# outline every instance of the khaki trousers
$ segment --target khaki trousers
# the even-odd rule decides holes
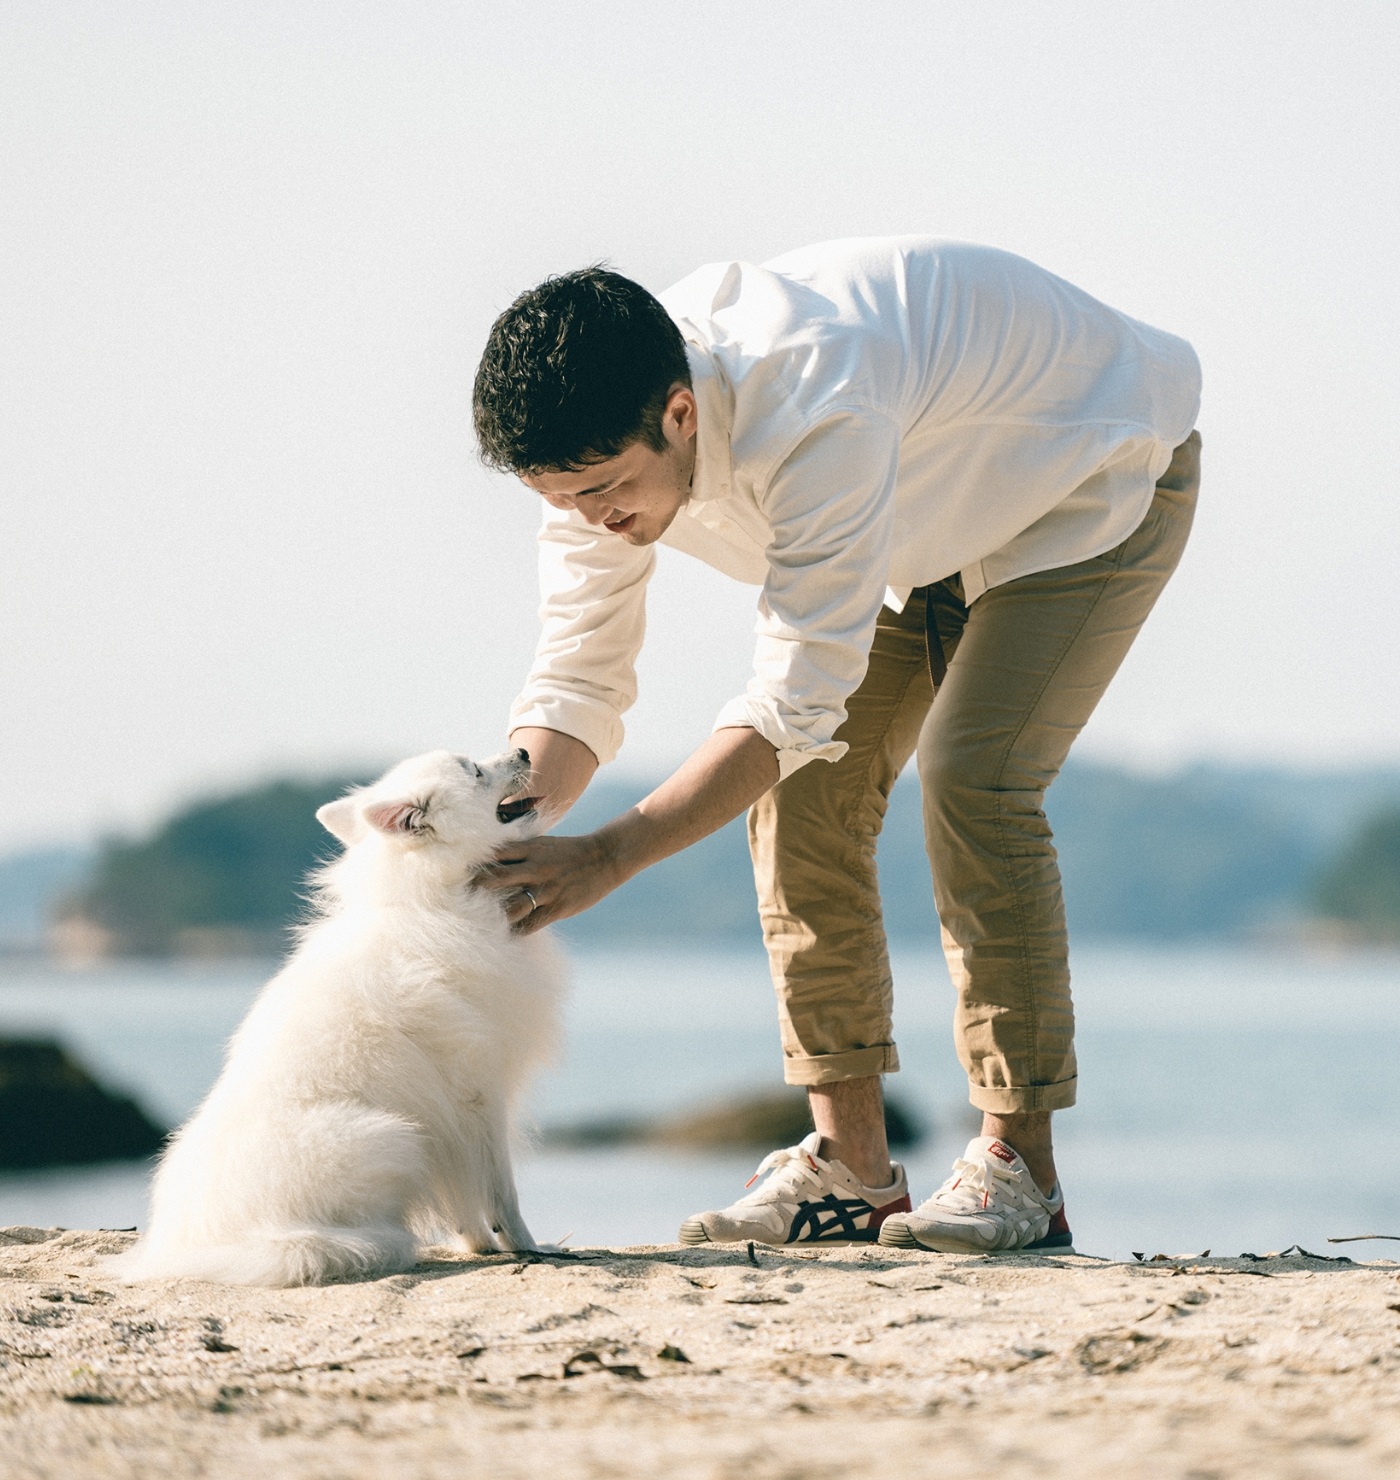
[[[894,781],[915,752],[922,789],[925,834],[944,949],[956,991],[955,1039],[975,1107],[997,1113],[1061,1109],[1075,1103],[1076,1075],[1066,927],[1058,865],[1042,803],[1049,787],[1179,560],[1190,528],[1199,482],[1199,434],[1177,449],[1141,526],[1121,545],[1099,557],[995,586],[968,608],[957,577],[914,591],[902,612],[881,611],[865,679],[848,702],[848,718],[836,735],[850,747],[839,763],[811,762],[775,787],[750,811],[749,828],[762,923],[778,1000],[787,1083],[815,1085],[898,1070],[891,1018],[892,982],[876,877],[875,848]],[[933,621],[948,667],[935,691],[925,624]]]

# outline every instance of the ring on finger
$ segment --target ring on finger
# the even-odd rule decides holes
[[[530,905],[530,912],[532,913],[538,908],[538,904],[534,895],[530,889],[522,887],[519,892],[529,899]]]

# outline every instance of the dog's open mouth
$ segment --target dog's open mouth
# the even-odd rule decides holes
[[[519,820],[532,814],[536,810],[539,798],[531,796],[511,798],[504,800],[497,806],[496,813],[499,823],[506,824]]]

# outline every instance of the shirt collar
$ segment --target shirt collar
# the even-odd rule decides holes
[[[687,341],[685,345],[698,411],[696,458],[690,501],[699,504],[727,496],[731,490],[733,475],[730,441],[734,399],[732,388],[709,352],[699,345]]]

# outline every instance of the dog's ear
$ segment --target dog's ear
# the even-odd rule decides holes
[[[337,799],[322,806],[316,813],[316,818],[327,830],[347,847],[351,846],[363,836],[364,825],[355,796],[351,795]]]
[[[396,799],[398,800],[376,802],[364,808],[362,816],[370,826],[387,835],[412,835],[424,831],[424,805],[412,799]]]

